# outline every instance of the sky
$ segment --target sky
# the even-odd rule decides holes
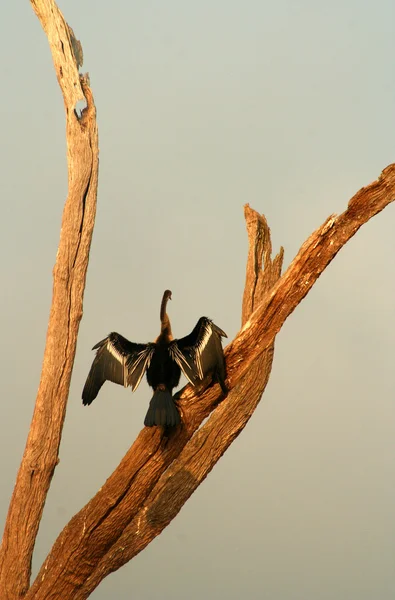
[[[98,114],[100,157],[98,208],[77,351],[58,465],[48,497],[32,567],[35,574],[64,525],[100,488],[140,432],[151,393],[145,382],[136,393],[107,383],[89,409],[81,406],[81,391],[93,357],[91,347],[113,330],[138,343],[152,340],[159,334],[159,305],[164,288],[174,292],[169,312],[176,338],[189,334],[200,315],[209,316],[233,338],[239,330],[247,251],[243,206],[247,202],[268,218],[275,252],[283,244],[286,268],[305,239],[331,214],[343,212],[351,195],[375,179],[394,160],[395,94],[395,6],[392,0],[327,2],[246,0],[142,1],[63,0],[59,5],[84,49],[83,71],[89,73]],[[91,597],[146,600],[187,598],[290,600],[392,600],[395,593],[395,421],[393,368],[395,343],[395,205],[391,205],[362,228],[333,261],[278,334],[272,374],[265,395],[248,425],[168,528],[130,563],[104,580]],[[0,5],[1,141],[0,145],[1,251],[1,343],[0,463],[1,473],[0,516],[3,523],[29,426],[39,379],[51,298],[52,276],[67,185],[63,104],[45,35],[28,2]]]

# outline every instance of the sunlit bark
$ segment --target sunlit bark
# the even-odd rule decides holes
[[[77,73],[83,57],[81,48],[53,0],[30,0],[49,39],[57,77],[63,93],[66,113],[69,179],[69,193],[64,210],[59,248],[54,271],[53,298],[41,379],[33,419],[9,509],[0,554],[0,598],[7,600],[22,598],[40,600],[67,598],[82,600],[88,597],[107,574],[119,568],[142,550],[168,525],[247,423],[259,401],[269,378],[273,357],[275,337],[288,317],[309,291],[325,268],[360,227],[395,199],[395,165],[388,166],[376,181],[356,193],[342,214],[329,217],[306,241],[285,273],[281,277],[282,251],[272,260],[270,234],[265,218],[246,206],[245,214],[250,245],[242,313],[242,329],[226,350],[229,394],[224,400],[218,385],[199,392],[188,385],[179,395],[178,404],[182,414],[182,425],[166,437],[160,428],[144,428],[117,468],[89,503],[74,516],[60,534],[32,586],[30,582],[31,558],[48,489],[56,466],[82,307],[83,294],[95,213],[98,169],[98,144],[94,104],[87,80]],[[85,98],[88,105],[79,119],[74,109],[78,100]]]

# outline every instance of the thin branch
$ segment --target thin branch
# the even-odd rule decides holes
[[[98,142],[95,107],[87,79],[79,75],[75,53],[79,45],[55,3],[50,0],[31,0],[32,5],[48,37],[56,73],[63,94],[66,116],[69,194],[64,208],[59,246],[53,274],[53,295],[40,382],[32,422],[9,508],[0,553],[0,597],[5,600],[23,597],[29,587],[32,555],[38,529],[49,486],[58,461],[58,453],[76,347],[77,336],[81,317],[84,287],[95,216],[98,172]],[[79,119],[75,112],[76,102],[86,99],[87,107]]]
[[[60,534],[27,596],[36,600],[69,597],[85,598],[101,578],[100,572],[109,572],[125,561],[115,556],[115,552],[121,553],[123,547],[118,541],[123,538],[134,545],[134,553],[141,550],[180,508],[182,492],[173,482],[187,486],[186,497],[207,474],[224,449],[221,445],[222,425],[226,421],[230,442],[243,425],[243,404],[247,398],[231,393],[209,420],[210,426],[203,428],[187,448],[187,443],[203,421],[217,405],[221,397],[219,387],[215,386],[198,395],[188,385],[182,393],[179,405],[183,414],[183,426],[166,439],[159,429],[144,428],[118,467],[92,500],[73,518]],[[240,383],[262,353],[270,348],[280,328],[340,249],[358,230],[361,226],[395,199],[395,164],[385,169],[379,179],[360,191],[350,200],[347,210],[339,216],[332,216],[305,242],[287,271],[266,294],[258,306],[245,295],[244,304],[256,310],[227,349],[228,384],[231,390]],[[193,450],[200,451],[194,444],[202,443],[203,452],[196,464],[193,460]],[[165,516],[160,517],[164,497],[171,506]],[[180,473],[183,463],[188,473],[168,479],[168,473]],[[145,537],[140,544],[141,526],[145,527]],[[212,452],[216,453],[214,462],[208,455]]]

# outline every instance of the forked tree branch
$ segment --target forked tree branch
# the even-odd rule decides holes
[[[274,339],[286,319],[308,292],[319,276],[341,248],[361,226],[395,199],[395,165],[388,166],[377,181],[359,191],[350,201],[347,210],[339,216],[332,216],[307,240],[284,275],[280,278],[282,252],[271,262],[269,232],[264,219],[246,206],[246,215],[250,244],[243,308],[243,328],[226,350],[230,394],[220,405],[221,393],[217,385],[199,394],[188,385],[180,394],[179,405],[183,415],[183,425],[166,438],[160,428],[144,428],[118,467],[91,501],[63,529],[28,593],[32,552],[46,496],[57,459],[79,323],[82,313],[82,299],[95,211],[98,163],[97,136],[94,105],[87,82],[78,75],[77,64],[81,64],[81,48],[52,0],[30,0],[48,36],[59,83],[63,92],[66,110],[69,172],[69,195],[65,206],[58,254],[54,272],[53,299],[41,380],[31,427],[10,507],[0,554],[0,597],[9,600],[23,597],[37,600],[66,598],[85,599],[108,573],[117,569],[144,548],[172,519],[246,424],[257,404],[268,379],[272,361]],[[80,120],[74,112],[76,102],[85,96],[88,106]],[[197,433],[202,421],[212,412],[210,417]],[[263,255],[266,270],[260,272]]]
[[[230,395],[217,407],[222,395],[217,385],[199,395],[189,386],[183,389],[179,403],[183,416],[183,426],[166,439],[160,429],[144,428],[117,468],[96,495],[66,526],[56,541],[27,596],[36,600],[53,599],[60,597],[86,598],[106,574],[118,568],[147,545],[176,515],[185,501],[204,478],[231,442],[243,428],[255,406],[256,397],[248,407],[250,388],[235,389],[242,381],[262,354],[266,353],[266,364],[270,365],[271,347],[275,337],[286,319],[305,296],[326,267],[345,243],[356,233],[361,226],[395,199],[395,164],[385,169],[377,181],[362,189],[350,200],[347,210],[338,216],[333,215],[305,242],[285,274],[275,283],[281,255],[274,262],[272,284],[257,307],[247,289],[243,304],[256,309],[226,351]],[[203,421],[214,410],[213,414],[199,432],[192,437]],[[265,374],[258,383],[261,392],[265,384]],[[246,208],[247,222],[252,213]]]
[[[98,140],[96,122],[96,113],[91,92],[86,78],[79,76],[77,63],[81,63],[82,55],[80,47],[53,0],[31,0],[32,5],[48,37],[58,81],[63,94],[66,116],[68,167],[68,197],[64,208],[59,246],[53,274],[53,294],[40,382],[33,416],[27,441],[9,508],[0,553],[0,599],[23,597],[29,587],[33,549],[47,494],[58,459],[58,454],[81,316],[84,287],[95,216],[98,172]],[[74,109],[79,100],[86,100],[87,106],[79,119]]]

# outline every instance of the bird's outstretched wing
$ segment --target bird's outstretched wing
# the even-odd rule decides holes
[[[114,332],[109,334],[106,338],[95,345],[92,350],[98,349],[93,362],[82,393],[83,405],[89,405],[95,399],[104,382],[108,380],[126,387],[131,385],[132,391],[136,390],[144,374],[150,363],[154,349],[154,344],[137,344],[129,341],[118,333]]]
[[[222,337],[227,337],[226,333],[217,326],[208,317],[201,317],[192,332],[187,336],[171,342],[169,349],[172,357],[178,365],[188,380],[193,384],[202,379],[211,372],[213,374],[213,378],[218,380],[224,393],[228,392],[225,384],[226,372],[225,362],[221,340]]]

